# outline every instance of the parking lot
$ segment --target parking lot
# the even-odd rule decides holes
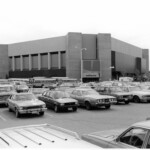
[[[44,116],[34,115],[36,114],[30,115],[24,115],[20,117],[22,118],[16,118],[15,114],[13,112],[9,112],[7,107],[1,107],[0,110],[0,129],[11,127],[28,125],[37,124],[44,124],[46,123],[54,125],[68,129],[76,132],[80,135],[84,134],[85,133],[89,133],[98,131],[105,130],[120,128],[125,128],[134,123],[140,121],[144,120],[148,117],[150,117],[150,113],[149,107],[150,109],[150,103],[130,103],[129,105],[125,105],[124,103],[116,105],[112,105],[110,109],[108,110],[102,108],[98,109],[89,110],[89,111],[84,108],[78,108],[77,112],[71,112],[73,111],[55,113],[53,110],[49,109],[45,112]]]

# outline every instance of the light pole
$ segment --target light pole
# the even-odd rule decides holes
[[[83,53],[82,55],[83,50],[88,50],[85,48],[81,48],[81,84],[83,82],[83,78],[82,80],[83,74]]]

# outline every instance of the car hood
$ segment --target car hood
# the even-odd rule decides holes
[[[57,102],[62,103],[75,102],[77,102],[77,100],[70,98],[59,98],[61,99],[56,99]]]
[[[28,101],[18,101],[17,100],[16,105],[21,106],[31,106],[44,105],[45,103],[39,100],[30,100],[32,101],[26,100]]]
[[[12,91],[10,92],[0,92],[0,95],[11,95],[17,92]]]
[[[128,92],[116,92],[112,93],[112,94],[120,96],[125,95],[132,95]]]
[[[85,134],[81,137],[84,138],[89,139],[87,138],[92,139],[90,138],[95,139],[100,139],[106,141],[111,141],[115,139],[124,131],[126,130],[124,129],[117,129],[113,130],[109,130],[105,131],[96,132],[89,134]]]
[[[114,98],[113,96],[103,95],[96,95],[92,94],[94,95],[87,95],[83,97],[88,98],[99,99],[103,99]]]
[[[142,95],[150,95],[150,92],[146,91],[133,91],[129,93],[135,94]]]

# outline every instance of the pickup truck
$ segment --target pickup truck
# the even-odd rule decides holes
[[[0,130],[0,148],[43,148],[50,149],[59,148],[64,149],[69,148],[84,148],[88,149],[101,148],[97,146],[81,139],[77,133],[69,130],[52,125],[46,124],[41,124],[39,125],[31,125],[15,127],[3,129]]]

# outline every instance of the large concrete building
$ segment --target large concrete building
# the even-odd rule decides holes
[[[71,32],[64,36],[51,38],[32,41],[17,43],[6,45],[0,45],[0,78],[4,78],[8,77],[15,78],[13,77],[25,78],[29,78],[37,76],[54,77],[58,76],[65,77],[65,76],[73,78],[81,79],[81,75],[84,82],[94,80],[96,81],[101,80],[108,80],[116,78],[123,75],[134,75],[149,72],[149,56],[148,49],[143,49],[135,46],[116,39],[110,36],[112,34],[84,34]]]

